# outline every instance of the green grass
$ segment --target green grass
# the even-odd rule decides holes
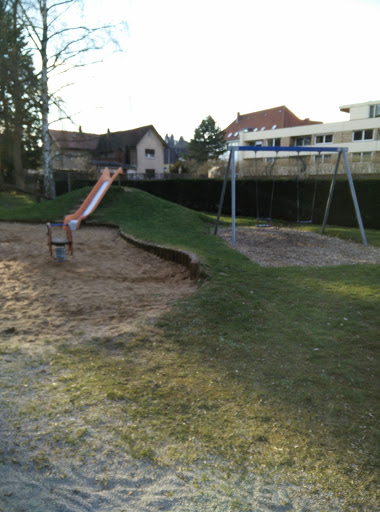
[[[75,191],[71,193],[60,196],[54,201],[48,201],[44,200],[38,204],[33,197],[24,195],[17,193],[0,193],[0,219],[12,221],[43,222],[58,220],[62,220],[64,216],[72,210],[77,208],[84,199],[90,190],[90,188],[83,188]]]
[[[33,196],[28,196],[15,192],[10,193],[0,192],[0,216],[2,217],[6,215],[9,211],[13,211],[16,209],[25,207],[28,208],[35,203]]]
[[[218,238],[211,235],[214,219],[136,190],[125,193],[120,189],[112,189],[91,219],[96,221],[117,223],[128,233],[146,240],[187,249],[199,255],[208,276],[191,297],[181,301],[152,326],[114,338],[98,338],[70,347],[63,343],[54,363],[66,372],[63,381],[65,406],[82,409],[90,407],[117,409],[126,420],[118,434],[126,449],[136,457],[147,457],[160,463],[171,464],[175,461],[218,460],[232,471],[244,468],[277,476],[295,483],[301,480],[318,490],[329,491],[342,498],[342,510],[375,510],[379,440],[378,436],[376,386],[378,379],[377,348],[379,339],[380,265],[357,265],[314,268],[261,268],[229,248]],[[30,208],[34,219],[46,220],[50,210],[55,217],[70,203],[74,204],[80,197],[78,193]],[[328,233],[356,240],[358,229],[328,228]],[[380,247],[379,231],[370,231],[368,240]],[[18,221],[28,210],[14,209],[14,216]],[[240,219],[242,225],[250,225],[251,219]],[[51,408],[63,405],[52,401]]]

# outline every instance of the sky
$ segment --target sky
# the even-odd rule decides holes
[[[115,53],[106,42],[102,54],[103,62],[76,70],[69,79],[74,84],[62,90],[62,96],[74,122],[60,121],[50,125],[53,129],[76,130],[81,125],[83,132],[98,133],[126,130],[152,123],[163,138],[167,134],[190,140],[202,120],[211,115],[222,130],[236,119],[237,112],[243,114],[284,105],[300,118],[328,122],[348,120],[348,115],[339,111],[339,106],[380,99],[380,68],[378,54],[378,22],[380,18],[380,0],[130,0],[85,0],[85,19],[88,25],[125,22],[129,26],[114,31],[124,51]]]

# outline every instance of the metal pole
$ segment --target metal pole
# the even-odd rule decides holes
[[[235,152],[236,151],[232,150],[232,165],[231,188],[231,197],[232,219],[232,245],[235,246],[236,244],[236,231],[235,227],[236,221],[236,184],[235,161]]]
[[[367,242],[363,224],[362,221],[360,210],[353,181],[348,162],[347,155],[347,150],[345,147],[343,150],[343,158],[345,163],[347,175],[349,183],[351,194],[353,201],[355,209],[357,219],[361,233],[363,243],[366,247],[368,245]]]
[[[218,210],[217,218],[214,230],[214,235],[216,235],[217,234],[220,218],[222,211],[224,200],[226,190],[231,162],[231,159],[232,151],[231,149],[230,153],[226,170],[220,199]]]
[[[338,155],[337,161],[335,167],[334,173],[331,184],[327,203],[321,232],[323,234],[325,230],[327,222],[328,217],[330,210],[332,199],[333,194],[336,182],[336,179],[340,161],[342,150],[339,150]]]

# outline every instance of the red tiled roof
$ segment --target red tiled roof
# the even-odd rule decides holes
[[[100,135],[87,133],[79,132],[75,132],[56,130],[48,130],[54,142],[62,149],[94,150],[96,149]]]
[[[285,106],[278,107],[242,115],[238,114],[237,118],[224,131],[226,141],[239,139],[238,138],[239,131],[245,130],[250,131],[260,131],[263,129],[267,130],[299,126],[315,124],[320,124],[320,121],[312,121],[308,119],[302,120],[300,119]]]

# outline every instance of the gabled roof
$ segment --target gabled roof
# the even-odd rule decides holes
[[[84,133],[80,131],[74,132],[69,131],[53,130],[49,130],[50,135],[52,139],[57,145],[61,149],[69,149],[88,150],[92,151],[96,149],[98,143],[99,135],[96,134]]]
[[[99,136],[99,140],[97,148],[96,148],[98,152],[103,153],[120,149],[127,147],[135,147],[150,130],[154,132],[161,140],[163,145],[166,146],[166,144],[156,130],[152,124],[147,126],[141,127],[134,129],[125,131],[115,132],[109,132],[105,134]]]
[[[316,121],[312,121],[309,119],[301,120],[285,106],[278,107],[242,115],[238,112],[236,120],[228,126],[224,131],[226,141],[238,139],[240,131],[254,131],[273,130],[281,128],[285,128],[299,126],[315,124],[319,124],[322,122]]]

